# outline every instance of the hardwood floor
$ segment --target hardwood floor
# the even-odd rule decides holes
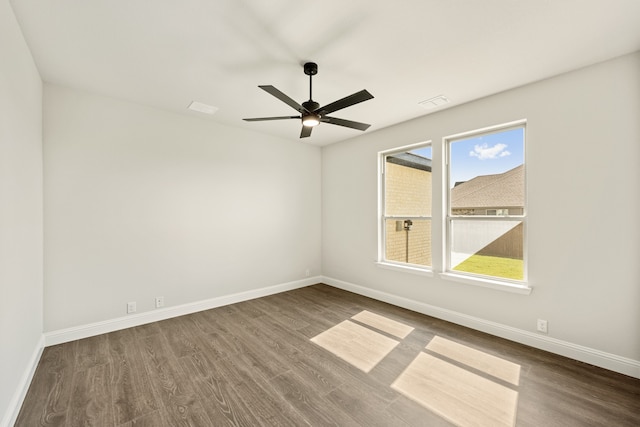
[[[314,286],[46,348],[40,362],[15,426],[47,426],[274,426],[439,426],[462,425],[573,426],[640,426],[640,384],[639,380],[508,341],[324,285]],[[377,351],[377,342],[392,343],[382,351]]]

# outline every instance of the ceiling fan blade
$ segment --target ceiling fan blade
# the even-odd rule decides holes
[[[301,113],[307,111],[304,107],[273,86],[269,85],[262,85],[257,87],[260,88],[282,101]]]
[[[242,120],[247,121],[265,121],[274,120],[295,119],[301,119],[301,116],[280,116],[278,117],[273,117],[253,118],[245,118]]]
[[[302,126],[302,129],[300,134],[300,138],[310,137],[313,127],[307,126]]]
[[[375,98],[367,90],[363,90],[336,101],[318,109],[317,111],[323,114],[328,114],[370,99]]]
[[[325,116],[321,118],[321,122],[347,127],[363,131],[369,128],[372,125],[368,124],[359,122],[357,122],[338,118]]]

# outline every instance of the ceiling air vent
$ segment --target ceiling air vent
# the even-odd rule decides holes
[[[425,108],[430,109],[435,108],[448,103],[450,102],[448,98],[443,95],[440,95],[420,102],[418,104]]]
[[[195,111],[206,114],[213,115],[218,109],[217,107],[211,106],[200,102],[194,101],[187,107],[187,108],[193,111]]]

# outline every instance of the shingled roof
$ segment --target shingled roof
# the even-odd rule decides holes
[[[451,205],[453,209],[470,208],[495,208],[524,207],[524,165],[520,165],[506,172],[499,174],[478,176],[470,180],[456,185],[451,191]]]

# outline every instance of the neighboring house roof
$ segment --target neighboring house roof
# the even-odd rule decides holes
[[[452,208],[483,208],[506,207],[524,207],[524,165],[520,165],[506,172],[499,174],[479,176],[465,182],[457,184],[451,191],[451,204]]]
[[[396,154],[387,156],[387,162],[421,170],[431,172],[432,168],[431,167],[432,160],[412,153],[406,152]]]

